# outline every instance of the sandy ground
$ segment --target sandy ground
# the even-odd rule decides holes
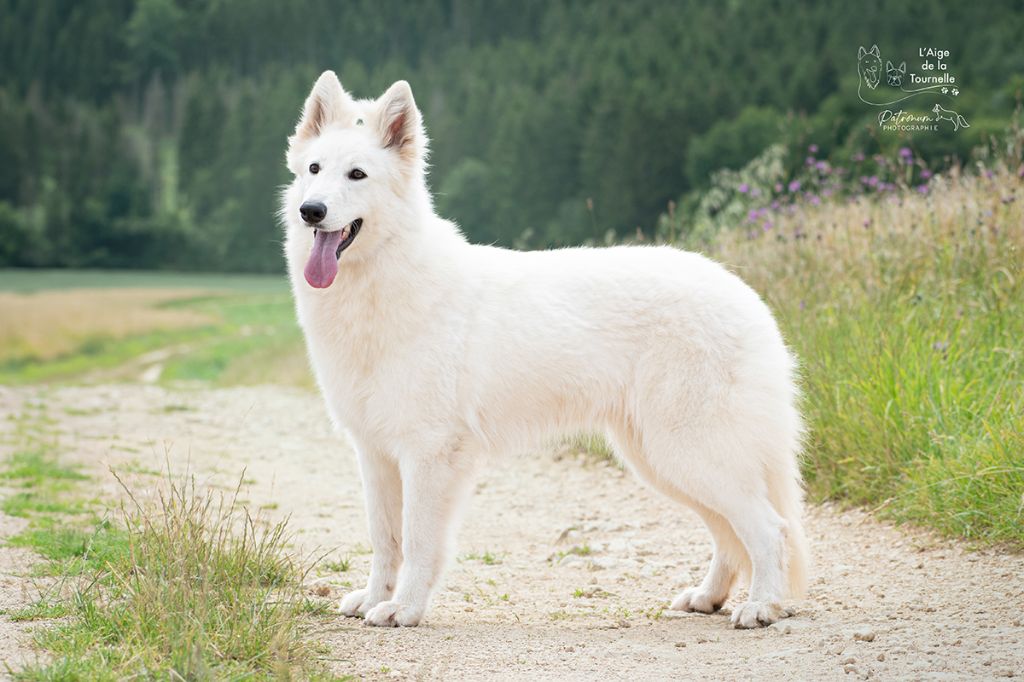
[[[309,636],[325,644],[326,657],[335,671],[370,678],[461,679],[922,679],[986,679],[1024,675],[1024,557],[969,549],[917,531],[897,530],[860,513],[815,506],[806,522],[816,562],[810,592],[792,618],[760,631],[732,630],[725,613],[707,616],[664,611],[675,593],[700,580],[711,554],[709,538],[696,516],[645,488],[615,467],[574,454],[547,452],[494,463],[480,481],[460,534],[459,553],[422,627],[410,629],[375,629],[341,616],[321,622]],[[161,478],[146,472],[189,467],[203,485],[233,488],[245,469],[244,499],[278,517],[287,516],[303,551],[319,547],[335,559],[350,558],[351,568],[344,573],[319,572],[310,579],[310,587],[337,598],[365,581],[369,560],[361,491],[354,458],[342,439],[332,432],[318,396],[276,387],[212,390],[168,390],[151,386],[121,385],[56,389],[0,389],[0,413],[15,415],[35,411],[56,420],[64,455],[92,470],[96,497],[113,498],[118,492],[108,467],[127,473],[135,489],[153,492]],[[0,608],[9,609],[32,599],[25,554],[6,547],[0,551]],[[31,653],[31,626],[0,619],[0,659],[15,667]],[[0,518],[0,534],[17,532],[17,521]],[[3,419],[0,431],[13,429],[14,420]]]

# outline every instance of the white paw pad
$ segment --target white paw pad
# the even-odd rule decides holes
[[[364,588],[350,593],[343,597],[340,603],[339,609],[342,614],[348,617],[361,617],[371,608],[377,604],[382,599],[371,599],[369,589]]]
[[[365,620],[366,624],[373,626],[387,627],[408,626],[414,626],[418,625],[422,616],[422,609],[415,609],[396,601],[383,601],[375,606],[366,613]]]
[[[767,626],[792,614],[782,608],[778,602],[770,601],[747,601],[734,609],[731,618],[733,625],[737,628],[749,629]]]
[[[719,610],[724,602],[726,598],[716,599],[714,595],[695,587],[686,589],[675,598],[672,603],[670,609],[676,611],[697,612],[710,614]]]

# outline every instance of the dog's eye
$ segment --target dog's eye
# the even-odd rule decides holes
[[[320,165],[317,163],[312,163],[309,167],[309,171],[311,174],[315,174],[319,173],[320,169]]]
[[[365,172],[359,168],[355,168],[348,173],[348,178],[354,180],[358,180],[365,179],[367,176]]]

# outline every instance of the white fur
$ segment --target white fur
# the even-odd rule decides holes
[[[711,612],[724,602],[739,575],[750,577],[749,601],[734,609],[736,627],[756,627],[786,616],[780,601],[800,594],[805,584],[806,550],[801,523],[802,491],[797,461],[801,434],[793,361],[764,302],[737,277],[703,256],[667,247],[574,248],[555,251],[521,252],[469,244],[453,224],[435,215],[425,181],[426,139],[409,85],[399,82],[377,101],[355,101],[346,94],[332,72],[325,72],[312,91],[288,152],[288,165],[297,177],[285,193],[286,253],[299,321],[305,333],[312,365],[332,418],[349,433],[359,456],[374,554],[368,585],[344,598],[340,609],[373,625],[417,625],[451,553],[458,510],[486,453],[519,452],[563,434],[603,430],[625,463],[650,485],[696,510],[714,535],[715,555],[705,581],[675,598],[672,608]],[[362,232],[341,256],[336,280],[327,289],[314,289],[304,280],[303,267],[312,247],[312,229],[301,222],[298,206],[313,199],[329,207],[322,229],[337,229],[363,217]],[[354,165],[368,173],[365,181],[346,178]],[[306,169],[314,160],[323,169],[315,176]]]

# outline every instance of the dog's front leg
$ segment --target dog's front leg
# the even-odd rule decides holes
[[[454,541],[455,520],[472,483],[474,471],[473,461],[463,452],[447,452],[435,458],[423,458],[401,464],[403,499],[403,526],[402,537],[403,559],[394,598],[379,604],[366,613],[366,623],[378,626],[417,626],[425,612],[432,592],[439,582]]]
[[[366,587],[346,595],[341,601],[340,610],[345,616],[363,616],[373,607],[390,598],[395,588],[399,567],[402,561],[401,537],[402,489],[398,465],[393,459],[381,453],[359,446],[358,457],[363,483],[369,531],[373,553],[369,578]]]

